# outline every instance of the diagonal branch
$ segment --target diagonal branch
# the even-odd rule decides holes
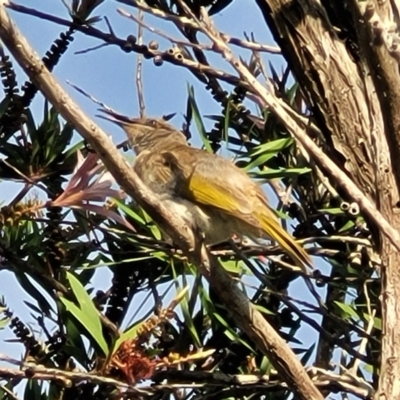
[[[88,118],[72,100],[42,63],[38,55],[32,50],[27,41],[15,27],[5,10],[5,0],[1,0],[0,5],[0,37],[19,64],[47,99],[60,113],[87,140],[100,156],[104,164],[124,190],[139,202],[155,220],[167,228],[167,232],[182,249],[185,254],[194,264],[198,266],[200,271],[209,281],[211,287],[218,292],[226,307],[231,312],[236,323],[255,343],[261,351],[269,357],[278,371],[298,398],[304,400],[309,399],[322,400],[322,396],[293,352],[285,341],[281,338],[259,312],[254,308],[249,300],[218,262],[216,258],[211,256],[207,249],[203,245],[199,250],[193,233],[178,216],[174,215],[160,203],[154,194],[146,187],[116,148],[109,137]]]

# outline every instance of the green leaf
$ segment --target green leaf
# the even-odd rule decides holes
[[[289,101],[289,104],[292,105],[295,98],[296,93],[299,88],[299,86],[298,82],[295,82],[293,86],[286,92],[287,97]]]
[[[146,225],[146,221],[136,212],[129,206],[125,204],[120,200],[116,198],[113,198],[114,202],[118,205],[118,208],[122,210],[125,214],[142,225]]]
[[[220,12],[230,4],[233,0],[220,0],[218,1],[214,1],[209,3],[212,4],[211,8],[207,11],[210,16]]]
[[[270,153],[277,154],[281,152],[286,148],[290,147],[293,143],[294,142],[293,138],[289,137],[287,138],[283,138],[274,140],[267,143],[256,146],[254,150],[251,154],[251,157],[264,154],[266,153]]]
[[[318,209],[318,212],[323,213],[329,214],[332,215],[341,215],[343,216],[347,214],[340,208],[324,208],[322,209]]]
[[[99,312],[94,305],[92,300],[83,286],[77,278],[72,274],[66,271],[66,275],[72,290],[78,302],[78,306],[73,302],[63,297],[59,298],[69,312],[82,324],[106,356],[109,352],[108,347],[103,335],[101,322]]]
[[[221,315],[215,312],[213,315],[214,318],[218,320],[221,324],[223,326],[226,328],[225,332],[224,332],[227,337],[231,340],[242,344],[246,347],[252,352],[255,353],[255,350],[245,341],[233,330]]]
[[[272,370],[273,366],[269,360],[266,356],[263,356],[261,363],[259,367],[260,371],[260,375],[262,376],[267,374]]]
[[[48,300],[43,294],[44,293],[50,294],[49,293],[44,286],[33,277],[28,275],[24,273],[17,273],[16,277],[22,288],[34,299],[35,299],[42,313],[49,316],[51,311],[54,311],[52,305]],[[39,287],[39,290],[31,281],[33,280]]]
[[[338,233],[342,233],[347,231],[353,228],[355,225],[354,221],[350,220],[346,222],[344,226],[341,227],[338,231]]]
[[[304,354],[301,358],[301,361],[303,365],[307,365],[307,364],[314,352],[315,348],[315,342]]]
[[[29,379],[25,388],[23,400],[36,400],[41,399],[41,395],[42,387],[43,382],[40,382],[36,380],[30,379]]]
[[[191,107],[193,115],[194,120],[200,135],[200,137],[206,150],[212,153],[213,151],[210,143],[207,137],[205,127],[199,110],[195,99],[194,88],[193,86],[189,85],[188,86],[189,100]]]
[[[4,97],[0,103],[0,117],[2,117],[3,116],[5,112],[8,108],[11,98],[7,96],[8,97]]]
[[[86,368],[89,368],[90,361],[88,352],[83,339],[82,330],[79,323],[75,318],[70,318],[64,314],[68,311],[62,309],[58,312],[60,312],[61,320],[65,321],[65,329],[67,338],[67,342],[63,350],[69,355],[75,358],[80,364]]]
[[[224,121],[224,133],[223,131],[224,137],[224,142],[225,140],[227,147],[229,143],[228,137],[229,138],[228,132],[229,132],[230,121],[229,116],[230,118],[230,111],[232,103],[231,101],[228,101],[225,112]]]
[[[85,142],[86,141],[80,141],[74,145],[67,150],[66,151],[64,154],[65,158],[67,158],[71,156],[74,156],[77,151],[83,148],[84,148]]]
[[[189,293],[186,293],[181,300],[180,304],[184,318],[184,322],[188,329],[194,341],[195,346],[198,348],[202,347],[201,341],[197,331],[191,314],[189,310],[190,310],[188,300]],[[176,278],[175,284],[177,292],[179,293],[183,290]],[[187,287],[187,283],[185,275],[183,275],[183,285]]]
[[[271,311],[264,307],[256,304],[253,304],[253,307],[262,313],[268,315],[276,315],[276,313]]]
[[[249,273],[249,271],[244,262],[240,260],[234,260],[236,259],[230,260],[225,260],[219,259],[220,264],[221,263],[225,270],[231,274],[239,275],[240,276],[244,274]]]
[[[382,330],[382,319],[377,317],[374,317],[374,328],[380,330]],[[363,316],[366,321],[369,322],[371,317],[369,314],[365,313],[363,313]]]
[[[342,317],[349,319],[353,318],[357,320],[361,319],[360,318],[356,311],[355,311],[353,307],[348,304],[342,302],[336,301],[334,301],[334,302],[342,312]]]
[[[9,323],[11,319],[7,317],[2,317],[4,318],[0,318],[0,330],[4,329]]]
[[[28,301],[24,301],[24,302],[27,306],[28,307],[32,310],[39,315],[42,315],[43,312],[41,308],[32,303]]]

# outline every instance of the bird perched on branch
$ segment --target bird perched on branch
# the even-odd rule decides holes
[[[273,210],[269,207],[267,198],[259,186],[249,178],[247,174],[229,161],[217,155],[189,146],[183,133],[176,129],[163,119],[151,118],[129,118],[105,110],[109,117],[103,117],[119,125],[126,133],[137,156],[133,167],[142,180],[159,198],[172,213],[178,213],[190,228],[203,232],[205,244],[217,244],[228,240],[234,235],[253,239],[266,238],[277,242],[301,269],[306,272],[306,266],[311,267],[310,258],[303,248],[281,227]]]

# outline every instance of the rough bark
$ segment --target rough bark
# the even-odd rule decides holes
[[[399,142],[400,133],[399,92],[400,82],[397,49],[386,42],[397,22],[399,14],[395,2],[363,2],[364,10],[358,10],[359,2],[319,2],[312,0],[257,0],[257,3],[301,86],[310,107],[324,135],[322,140],[328,153],[375,204],[395,228],[400,228],[400,221],[398,211],[400,172],[400,149]],[[380,380],[376,398],[400,399],[400,386],[395,383],[400,375],[400,331],[396,327],[400,318],[400,311],[396,309],[396,299],[400,298],[400,282],[399,255],[384,238],[381,246],[375,243],[383,261],[381,294],[383,325]]]

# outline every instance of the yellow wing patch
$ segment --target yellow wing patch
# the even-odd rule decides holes
[[[242,208],[238,202],[221,186],[207,179],[202,178],[199,174],[193,173],[190,178],[188,187],[190,194],[195,201],[206,205],[215,207],[225,211],[226,213],[235,214]]]

